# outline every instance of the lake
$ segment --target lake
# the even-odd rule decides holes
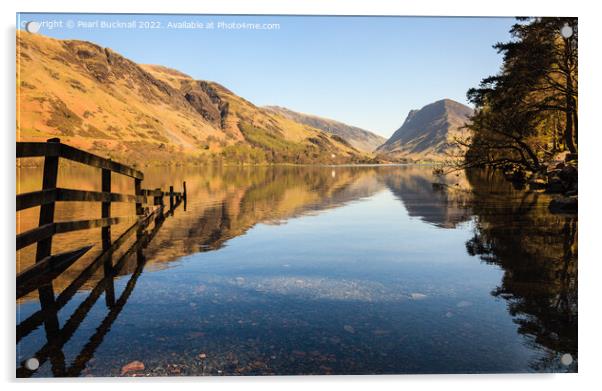
[[[123,365],[140,360],[145,368],[125,375],[238,375],[577,372],[577,216],[549,213],[547,208],[550,198],[545,194],[520,190],[494,173],[480,170],[435,177],[430,166],[407,165],[403,166],[325,167],[300,167],[146,168],[143,187],[154,188],[187,182],[188,198],[186,205],[175,210],[140,254],[115,254],[114,260],[121,262],[118,275],[107,284],[101,268],[80,284],[59,311],[43,311],[36,291],[17,301],[17,369],[30,357],[39,357],[41,368],[26,376],[120,376]],[[56,235],[53,252],[95,243],[94,248],[52,283],[56,296],[74,282],[100,250],[100,229]],[[71,165],[60,168],[59,186],[100,191],[100,174],[95,169]],[[58,203],[57,220],[100,218],[99,203]],[[20,168],[18,193],[41,188],[41,168]],[[19,232],[36,226],[39,207],[17,213]],[[33,263],[32,246],[18,252],[17,271]],[[112,216],[132,214],[133,204],[113,204]],[[134,185],[123,179],[113,190],[132,191]],[[117,225],[112,230],[113,239],[128,228]]]

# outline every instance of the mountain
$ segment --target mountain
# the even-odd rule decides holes
[[[284,116],[296,122],[305,124],[310,126],[338,136],[345,140],[355,148],[361,151],[367,152],[371,152],[384,143],[387,139],[369,131],[333,120],[312,115],[296,112],[283,107],[275,106],[264,107],[273,112]]]
[[[441,160],[458,148],[452,144],[454,137],[464,137],[468,131],[462,128],[474,111],[469,107],[449,99],[443,99],[427,105],[419,110],[411,110],[401,127],[382,145],[377,149],[377,153],[386,155],[415,160]]]
[[[17,40],[17,141],[39,141],[58,136],[64,142],[89,151],[127,163],[141,165],[192,162],[260,163],[269,162],[314,163],[348,163],[365,161],[366,157],[342,139],[269,110],[258,107],[217,83],[195,79],[179,71],[156,65],[140,65],[111,50],[86,41],[60,40],[19,30]]]

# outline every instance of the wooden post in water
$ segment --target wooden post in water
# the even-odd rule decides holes
[[[55,189],[57,185],[59,156],[46,156],[44,159],[43,177],[42,190],[48,190]],[[39,221],[38,227],[54,223],[55,202],[53,202],[42,204],[40,208]],[[52,234],[51,236],[38,242],[36,250],[36,263],[51,255],[52,245]],[[47,140],[48,143],[60,143],[60,138],[52,138]]]
[[[156,188],[154,192],[154,204],[155,206],[159,206],[161,209],[158,213],[155,219],[162,220],[163,216],[163,198],[162,191],[160,188]]]
[[[163,206],[163,198],[162,191],[160,188],[156,188],[154,191],[154,205],[159,206]]]
[[[141,184],[142,180],[138,178],[134,178],[134,191],[137,198],[135,204],[135,211],[138,221],[138,227],[136,233],[137,240],[141,240],[142,236],[141,218],[143,214],[143,209],[141,200],[137,197],[142,197],[142,191]],[[140,251],[142,250],[137,250]]]
[[[113,281],[112,277],[113,273],[112,254],[106,257],[103,267],[105,277],[111,280],[107,282],[106,289],[106,295],[105,295],[107,307],[112,307],[115,303],[115,297]],[[103,195],[110,197],[111,189],[111,170],[107,169],[102,169],[101,191],[105,194]],[[111,228],[109,224],[108,226],[103,227],[101,232],[102,240],[102,247],[103,251],[107,251],[111,245]],[[101,216],[103,219],[107,219],[111,217],[111,203],[109,197],[108,201],[103,201],[101,205]]]
[[[52,315],[45,318],[44,323],[45,330],[48,341],[55,341],[56,337],[60,329],[57,313],[53,310],[55,306],[55,298],[52,283],[41,286],[38,290],[40,303],[42,310],[49,311]],[[42,190],[48,190],[55,189],[57,185],[59,156],[45,156],[43,173]],[[38,227],[54,223],[55,205],[55,201],[41,205],[40,210]],[[39,262],[51,255],[52,249],[52,234],[48,238],[41,240],[37,243],[35,262]],[[48,143],[60,143],[60,138],[52,138],[47,140]]]
[[[102,181],[101,190],[105,196],[110,196],[111,190],[111,171],[108,169],[102,169]],[[102,227],[102,239],[103,251],[110,246],[110,226],[106,225],[108,226]],[[107,201],[103,201],[101,205],[101,216],[104,220],[110,218],[111,212],[110,214],[111,204],[110,199]]]
[[[141,182],[143,181],[140,179],[136,178],[134,179],[135,195],[137,197],[141,197],[142,195]],[[143,214],[142,205],[142,204],[139,199],[137,199],[135,205],[135,212],[137,216],[141,216]]]
[[[138,241],[142,239],[143,235],[142,222],[143,209],[141,199],[138,198],[143,196],[141,184],[143,179],[138,178],[134,178],[134,191],[137,198],[135,204],[135,211],[137,218],[136,240]],[[141,259],[143,259],[142,249],[140,245],[136,251],[137,255],[137,262],[141,262]]]

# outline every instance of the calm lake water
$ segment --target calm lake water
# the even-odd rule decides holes
[[[112,257],[118,270],[115,279],[104,279],[102,266],[80,285],[58,311],[41,312],[37,292],[18,300],[17,338],[17,369],[28,358],[36,356],[42,364],[36,372],[17,372],[25,376],[119,376],[124,365],[135,360],[143,362],[145,369],[127,375],[236,375],[553,372],[577,372],[577,215],[554,215],[547,212],[548,196],[519,190],[493,174],[481,171],[445,177],[448,186],[432,186],[439,181],[428,166],[390,166],[382,167],[286,167],[145,169],[145,189],[187,183],[188,201],[165,220],[148,246],[139,254]],[[94,230],[56,236],[53,252],[94,244],[94,248],[53,282],[55,296],[70,286],[100,252],[100,231]],[[59,186],[100,190],[100,173],[91,168],[61,167]],[[59,221],[100,217],[100,204],[72,203],[56,206]],[[22,168],[18,193],[40,189],[41,169]],[[18,213],[19,232],[36,226],[39,208]],[[33,247],[19,251],[17,271],[33,263]],[[132,214],[134,205],[113,205],[113,216]],[[133,185],[124,180],[114,185],[114,191],[132,191]],[[113,240],[128,227],[118,226],[112,229]],[[560,358],[569,353],[574,361],[565,366]]]

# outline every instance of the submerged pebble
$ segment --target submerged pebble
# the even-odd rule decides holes
[[[145,366],[143,362],[139,361],[133,361],[123,366],[121,370],[121,374],[122,376],[130,372],[144,370]]]

